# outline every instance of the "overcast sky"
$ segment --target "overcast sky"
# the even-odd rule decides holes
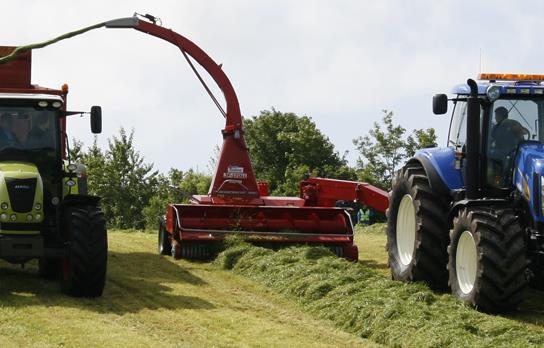
[[[161,18],[164,25],[195,42],[223,67],[237,92],[243,116],[249,117],[269,108],[310,116],[335,145],[341,154],[348,150],[349,163],[354,164],[358,155],[351,140],[367,133],[373,122],[381,120],[383,108],[394,111],[395,121],[408,129],[434,127],[438,132],[440,145],[445,145],[450,116],[434,116],[431,111],[432,94],[450,91],[453,86],[477,75],[481,68],[482,72],[544,73],[541,25],[544,3],[537,1],[277,1],[98,1],[29,1],[1,0],[2,25],[1,44],[14,46],[46,40],[67,32],[110,19],[131,16],[134,12],[149,13]],[[180,54],[173,45],[130,29],[100,29],[33,52],[33,83],[58,89],[64,82],[70,85],[69,110],[89,110],[91,105],[101,105],[103,109],[103,132],[98,138],[99,145],[106,147],[108,138],[118,133],[120,127],[135,130],[136,148],[158,169],[165,172],[170,168],[206,170],[215,145],[220,144],[224,121]],[[69,121],[69,134],[90,145],[92,141],[88,119],[75,117]]]

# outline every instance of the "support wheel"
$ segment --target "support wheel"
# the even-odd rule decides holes
[[[526,249],[523,230],[515,215],[509,210],[495,210],[482,208],[462,209],[454,220],[453,228],[450,233],[451,243],[448,248],[449,258],[449,281],[453,295],[467,304],[471,305],[484,312],[499,313],[505,312],[515,309],[521,302],[526,283],[525,271],[527,266]]]
[[[201,243],[194,241],[181,241],[173,240],[171,248],[171,253],[172,257],[176,259],[197,260],[210,260],[215,255],[216,251],[210,243]]]
[[[105,283],[107,263],[107,234],[105,220],[103,214],[99,207],[88,205],[80,205],[82,206],[69,207],[64,211],[63,218],[63,232],[68,243],[68,255],[62,261],[62,272],[61,287],[63,292],[71,296],[82,297],[98,297],[102,295],[103,290]]]
[[[159,225],[158,240],[158,253],[161,255],[171,255],[171,252],[172,248],[169,233],[166,231],[165,226],[165,221],[161,217]]]
[[[39,259],[38,264],[38,270],[39,276],[45,279],[50,280],[55,280],[59,279],[61,267],[61,260],[56,258],[48,258],[44,257]]]
[[[410,163],[398,171],[394,180],[388,209],[387,242],[387,247],[392,278],[401,281],[424,281],[433,289],[446,290],[448,277],[447,269],[448,224],[446,218],[448,206],[448,200],[438,195],[431,190],[425,170],[417,163]]]

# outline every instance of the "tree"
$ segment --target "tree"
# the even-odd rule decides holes
[[[155,195],[150,199],[149,203],[144,209],[145,224],[147,229],[153,229],[157,228],[159,216],[165,215],[168,203],[186,203],[190,196],[197,194],[206,194],[211,184],[211,176],[201,173],[196,172],[191,169],[184,173],[176,169],[170,169],[168,176],[159,175],[157,189]]]
[[[265,180],[269,183],[270,192],[275,195],[298,195],[298,182],[307,174],[312,173],[316,175],[347,179],[355,177],[355,172],[348,169],[346,160],[334,150],[334,146],[330,141],[317,127],[311,118],[306,116],[298,116],[293,113],[283,113],[273,109],[261,111],[260,115],[244,120],[246,137],[254,170],[258,179]]]
[[[81,161],[84,155],[83,144],[83,142],[75,138],[72,139],[72,144],[69,148],[69,157],[71,161],[76,163]]]
[[[402,137],[406,130],[401,126],[395,126],[393,123],[393,112],[386,110],[382,110],[384,114],[382,121],[385,127],[383,130],[377,122],[374,122],[373,127],[367,135],[354,139],[354,144],[359,152],[366,159],[366,163],[362,158],[358,158],[358,164],[361,169],[361,179],[366,180],[373,184],[385,189],[390,187],[392,178],[397,167],[405,157],[404,149],[406,144]]]
[[[429,147],[437,147],[436,140],[436,136],[434,128],[430,128],[425,130],[423,129],[418,129],[414,130],[412,134],[407,139],[406,149],[406,153],[407,157],[412,157],[418,149]]]
[[[87,152],[82,152],[82,142],[74,141],[74,145],[70,152],[71,157],[75,159],[79,158],[87,167],[89,193],[101,197],[101,205],[109,225],[118,228],[135,228],[140,229],[144,228],[144,220],[143,211],[157,190],[158,182],[158,172],[153,170],[153,164],[144,163],[144,159],[135,148],[133,142],[134,130],[129,135],[122,127],[118,136],[108,140],[108,149],[104,152],[98,147],[96,139]]]
[[[399,125],[394,125],[393,120],[393,112],[386,110],[382,110],[384,114],[382,121],[384,127],[375,122],[368,135],[362,136],[354,139],[354,144],[362,156],[358,159],[359,175],[359,179],[387,190],[391,187],[391,181],[396,170],[406,159],[412,157],[418,149],[431,146],[436,146],[436,136],[434,128],[424,129],[417,129],[413,131],[411,135],[404,139],[406,129]]]

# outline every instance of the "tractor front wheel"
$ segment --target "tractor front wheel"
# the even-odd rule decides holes
[[[160,255],[171,255],[172,246],[171,244],[171,240],[168,232],[167,231],[166,232],[164,219],[161,219],[159,224],[158,241],[158,251]]]
[[[387,234],[387,247],[392,278],[401,281],[423,281],[433,288],[442,290],[447,288],[447,247],[449,240],[446,216],[447,212],[447,203],[444,198],[434,193],[430,186],[425,170],[418,163],[410,163],[398,171],[394,180],[387,213],[388,217]]]
[[[105,285],[107,262],[107,234],[105,221],[103,213],[97,206],[82,206],[70,207],[65,210],[63,218],[63,232],[66,238],[68,245],[68,254],[62,261],[62,272],[61,287],[63,292],[71,296],[82,297],[97,297],[101,296]]]
[[[485,312],[505,312],[516,308],[522,300],[523,291],[527,283],[525,273],[527,265],[523,230],[515,215],[510,210],[476,209],[465,209],[459,212],[453,223],[453,228],[450,233],[449,260],[448,266],[449,272],[449,282],[453,295],[467,304],[471,305]]]

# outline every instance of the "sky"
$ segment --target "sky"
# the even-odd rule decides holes
[[[161,18],[163,25],[192,40],[222,65],[237,93],[243,117],[257,116],[261,110],[272,109],[310,116],[340,154],[347,152],[348,163],[355,165],[358,155],[352,139],[367,134],[374,122],[380,122],[384,109],[394,111],[394,122],[406,128],[408,133],[417,128],[436,128],[439,145],[445,145],[449,124],[449,115],[437,116],[431,112],[432,94],[450,92],[453,86],[475,77],[479,72],[544,73],[543,60],[544,50],[539,39],[544,3],[539,1],[344,1],[276,1],[233,0],[229,1],[130,1],[0,0],[2,17],[0,45],[14,46],[44,41],[73,30],[111,19],[131,16],[134,12],[149,13]],[[88,111],[93,104],[103,107],[103,133],[97,137],[98,145],[105,149],[111,137],[119,134],[119,128],[133,129],[136,148],[159,171],[166,172],[171,168],[206,171],[216,145],[220,145],[224,120],[174,45],[131,29],[99,29],[33,52],[32,82],[47,87],[58,88],[66,82],[70,87],[68,105],[70,110]],[[93,143],[88,117],[73,116],[68,123],[68,133],[88,146]],[[221,92],[208,80],[216,95],[223,101]]]

